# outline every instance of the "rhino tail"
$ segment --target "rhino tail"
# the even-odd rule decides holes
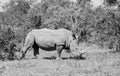
[[[28,34],[25,40],[25,44],[24,45],[25,47],[29,47],[33,45],[35,41],[35,37],[33,35],[29,34]]]

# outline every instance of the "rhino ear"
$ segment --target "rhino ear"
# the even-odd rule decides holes
[[[73,40],[76,40],[78,45],[79,43],[79,36],[76,34],[71,35],[73,36]]]
[[[72,35],[74,40],[77,39],[76,35],[74,34]]]

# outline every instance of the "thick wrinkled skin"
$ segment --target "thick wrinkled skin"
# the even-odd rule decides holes
[[[65,49],[72,51],[77,50],[78,48],[77,40],[75,35],[70,31],[66,29],[59,29],[55,30],[44,28],[42,29],[35,29],[28,33],[26,37],[24,47],[23,45],[22,52],[23,54],[21,58],[25,58],[24,57],[28,49],[31,47],[34,49],[34,56],[36,57],[38,53],[39,55],[39,48],[44,50],[47,51],[52,51],[56,50],[57,52],[57,59],[60,59],[62,50]]]

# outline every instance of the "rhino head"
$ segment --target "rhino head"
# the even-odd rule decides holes
[[[69,50],[68,52],[70,53],[71,52],[80,50],[79,49],[79,44],[78,39],[78,35],[73,33],[74,34],[70,37],[69,38],[68,42]]]
[[[69,54],[70,52],[72,56],[78,56],[79,55],[81,57],[83,57],[81,56],[87,52],[82,50],[84,49],[81,49],[79,41],[79,35],[77,34],[73,34],[73,39],[70,44],[70,49]]]

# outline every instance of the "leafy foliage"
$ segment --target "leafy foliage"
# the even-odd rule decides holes
[[[7,53],[4,55],[10,55],[14,54],[15,51],[12,50],[20,51],[19,50],[19,48],[21,48],[23,44],[25,37],[29,31],[30,31],[33,29],[38,29],[46,27],[47,28],[54,29],[65,28],[70,30],[78,34],[79,36],[79,42],[84,42],[82,41],[89,42],[95,44],[96,44],[101,47],[107,47],[112,48],[117,45],[119,45],[120,25],[120,14],[119,10],[115,10],[105,9],[101,7],[98,8],[94,10],[91,9],[91,5],[89,4],[90,0],[76,0],[79,2],[77,3],[73,3],[68,0],[41,0],[41,2],[39,3],[33,4],[31,3],[35,3],[36,0],[10,0],[10,3],[7,4],[3,7],[7,10],[4,12],[0,12],[0,48],[1,56],[3,56],[2,54],[7,48],[7,51],[12,51],[14,53],[9,52],[5,52]],[[13,47],[13,43],[15,48],[11,48],[12,45]],[[7,57],[9,58],[9,56],[5,56]]]
[[[14,54],[14,53],[16,50],[16,44],[13,42],[15,38],[15,34],[12,27],[11,26],[1,25],[0,30],[1,34],[0,32],[0,48],[1,52],[0,50],[1,57],[2,59],[7,58],[13,58]]]

